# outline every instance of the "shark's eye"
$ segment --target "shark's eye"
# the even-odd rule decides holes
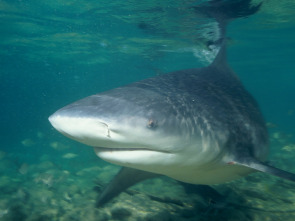
[[[153,119],[149,119],[147,125],[147,127],[151,129],[155,129],[157,126],[157,121]]]

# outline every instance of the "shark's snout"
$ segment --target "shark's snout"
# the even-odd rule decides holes
[[[57,112],[50,116],[49,120],[52,126],[61,133],[68,137],[78,141],[87,145],[94,146],[97,144],[97,139],[110,139],[110,132],[108,124],[96,119],[89,117],[73,116],[69,113],[61,113]]]

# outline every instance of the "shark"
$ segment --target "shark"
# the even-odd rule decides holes
[[[248,0],[230,1],[221,1],[215,0],[193,9],[217,20],[220,31],[220,38],[215,44],[220,48],[213,62],[205,67],[181,70],[146,79],[81,99],[60,109],[49,117],[49,121],[55,129],[67,137],[94,148],[96,155],[105,161],[122,166],[121,170],[105,188],[98,199],[97,206],[101,206],[108,202],[129,187],[141,181],[163,175],[185,183],[207,185],[224,183],[258,171],[271,174],[295,182],[295,174],[268,165],[266,162],[269,150],[267,130],[263,116],[255,99],[245,88],[232,69],[228,65],[226,55],[226,25],[230,19],[254,14],[259,9],[261,4],[253,6]]]

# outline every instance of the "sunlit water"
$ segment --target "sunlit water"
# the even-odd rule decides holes
[[[215,54],[204,46],[205,40],[217,38],[210,31],[216,28],[212,21],[196,15],[191,8],[198,1],[106,1],[74,1],[0,0],[0,77],[1,87],[0,130],[1,134],[0,149],[0,220],[98,220],[137,220],[143,220],[146,214],[160,214],[158,220],[168,220],[174,216],[179,220],[193,220],[197,217],[202,220],[253,220],[295,220],[295,197],[294,184],[262,174],[255,174],[248,177],[228,184],[216,186],[216,189],[228,197],[223,205],[212,209],[208,199],[201,198],[194,194],[187,194],[175,183],[169,179],[149,181],[136,187],[140,193],[132,197],[126,194],[121,198],[122,204],[110,205],[100,210],[94,209],[95,198],[99,194],[93,188],[98,181],[102,186],[115,174],[118,168],[104,162],[96,157],[92,149],[72,141],[58,134],[50,125],[47,119],[50,114],[67,104],[86,96],[142,79],[171,71],[207,65]],[[258,101],[268,124],[271,143],[271,151],[269,162],[283,169],[295,172],[295,85],[295,62],[294,58],[295,38],[295,3],[291,0],[287,1],[267,0],[258,13],[248,18],[238,19],[228,25],[228,61],[244,84]],[[146,196],[142,192],[171,198],[183,202],[182,206],[169,202],[165,204]],[[138,209],[129,211],[130,206]],[[122,206],[123,212],[117,211]]]

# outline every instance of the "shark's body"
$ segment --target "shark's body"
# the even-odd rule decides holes
[[[212,64],[203,68],[178,71],[148,79],[85,98],[61,109],[50,117],[50,121],[55,128],[65,135],[80,142],[94,147],[96,154],[102,159],[125,167],[109,185],[103,193],[98,204],[106,202],[126,188],[142,180],[156,176],[156,174],[168,176],[180,181],[196,184],[212,184],[223,183],[246,175],[256,170],[270,173],[294,181],[294,175],[261,163],[266,159],[268,152],[268,140],[266,127],[261,113],[255,100],[245,89],[233,72],[227,65],[225,53],[225,41],[222,40],[220,51]]]

